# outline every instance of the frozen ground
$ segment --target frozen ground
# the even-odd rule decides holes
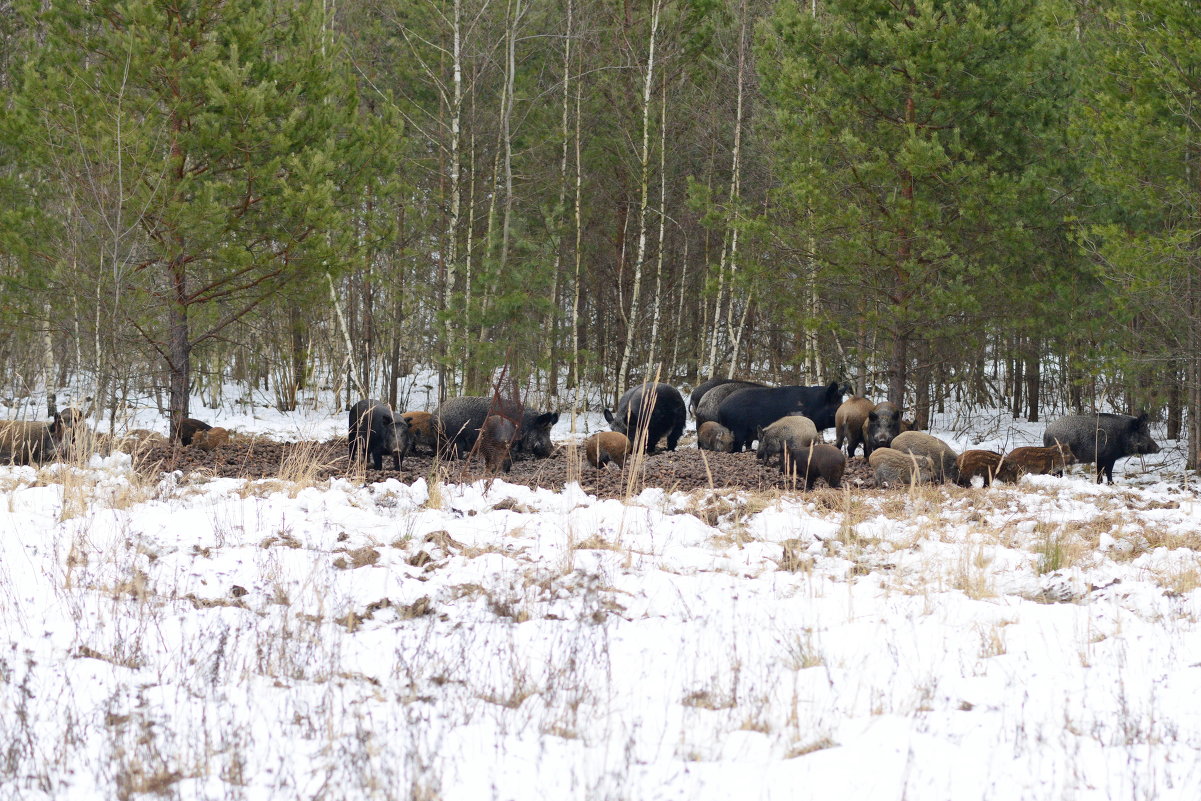
[[[761,494],[645,492],[624,502],[507,485],[298,484],[136,474],[122,455],[84,465],[0,470],[0,799],[224,798],[571,799],[1188,799],[1201,799],[1201,499],[1181,473],[1179,449],[1169,442],[1160,456],[1121,462],[1115,487],[1093,485],[1086,467],[1065,478],[1027,477],[1017,486]],[[935,431],[961,448],[1036,443],[1042,425],[1011,425],[1000,415],[972,423],[941,418]],[[282,431],[314,422],[248,413],[242,430]],[[327,413],[331,435],[342,432],[342,413]]]

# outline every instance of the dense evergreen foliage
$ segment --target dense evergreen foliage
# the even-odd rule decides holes
[[[399,377],[432,366],[444,395],[482,393],[497,366],[567,405],[578,386],[601,387],[607,401],[644,373],[683,385],[721,374],[811,384],[838,380],[913,408],[920,422],[948,399],[1037,419],[1044,410],[1147,409],[1174,433],[1187,430],[1194,467],[1201,438],[1201,19],[1185,0],[1070,2],[1066,0],[675,0],[345,0],[335,3],[264,0],[99,0],[89,3],[23,1],[0,8],[0,375],[10,396],[82,383],[111,415],[129,395],[155,392],[177,420],[186,415],[189,390],[215,399],[225,378],[268,389],[284,407],[314,387],[396,401]]]

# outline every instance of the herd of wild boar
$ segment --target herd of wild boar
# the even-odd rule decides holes
[[[1006,454],[984,450],[969,450],[959,455],[942,440],[913,428],[896,405],[855,396],[845,401],[843,384],[774,387],[751,381],[715,378],[696,387],[686,403],[679,390],[665,383],[643,383],[624,392],[615,409],[602,412],[612,430],[595,434],[584,442],[585,457],[593,467],[622,466],[631,452],[653,453],[663,440],[667,451],[675,450],[683,434],[689,410],[696,419],[698,448],[737,454],[757,443],[757,458],[764,464],[776,462],[811,488],[818,477],[837,489],[849,459],[860,449],[872,468],[879,486],[948,482],[969,486],[978,475],[986,487],[994,481],[1013,482],[1025,474],[1061,474],[1066,466],[1078,462],[1096,463],[1098,483],[1105,475],[1111,484],[1115,460],[1129,455],[1158,453],[1159,448],[1149,434],[1147,418],[1115,414],[1072,415],[1058,419],[1046,428],[1043,447],[1020,447]],[[478,452],[489,472],[508,471],[516,454],[543,459],[552,453],[550,429],[559,419],[558,413],[529,410],[514,401],[474,396],[449,399],[431,412],[408,412],[397,417],[385,403],[363,400],[349,412],[349,449],[352,462],[369,460],[379,470],[385,454],[391,454],[398,469],[408,451],[421,446],[446,458],[467,458]],[[822,442],[821,431],[835,428],[835,445]]]
[[[915,429],[895,404],[854,397],[844,401],[846,387],[837,383],[815,386],[771,386],[751,381],[715,378],[696,387],[686,403],[679,390],[665,383],[644,383],[625,391],[614,410],[603,410],[612,430],[595,434],[584,443],[585,456],[592,467],[622,466],[631,452],[653,453],[664,438],[667,451],[675,450],[683,434],[688,411],[696,418],[698,448],[737,454],[757,443],[757,458],[765,465],[774,462],[810,488],[819,477],[834,489],[840,486],[847,462],[860,449],[873,470],[878,487],[948,482],[968,486],[979,476],[986,487],[993,481],[1013,482],[1025,474],[1061,474],[1068,464],[1095,463],[1098,484],[1104,475],[1111,484],[1114,464],[1119,458],[1160,451],[1149,432],[1147,417],[1105,413],[1065,416],[1047,425],[1041,447],[1019,447],[1006,454],[985,450],[968,450],[959,455],[944,441]],[[559,419],[558,412],[540,412],[499,396],[450,398],[431,412],[413,411],[397,415],[385,402],[363,399],[348,411],[349,463],[381,470],[386,455],[399,470],[406,455],[420,448],[449,460],[480,455],[488,472],[509,471],[514,457],[546,458],[552,454],[551,429]],[[0,421],[0,462],[24,464],[48,461],[65,453],[84,427],[84,414],[68,408],[48,423]],[[229,431],[188,417],[178,427],[181,444],[212,448],[229,441]],[[126,436],[148,444],[166,440],[158,434],[137,429]],[[822,431],[835,428],[834,446],[822,441]]]

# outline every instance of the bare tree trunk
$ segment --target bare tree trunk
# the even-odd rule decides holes
[[[929,343],[920,341],[917,346],[917,364],[915,370],[915,393],[914,416],[915,427],[921,430],[928,430],[930,426],[931,409],[930,348]]]
[[[666,130],[667,112],[666,75],[664,75],[661,92],[660,125],[660,197],[659,220],[655,275],[655,289],[652,316],[652,324],[649,342],[646,374],[651,375],[654,371],[656,350],[659,339],[659,330],[661,318],[663,264],[664,263],[666,210]],[[673,364],[668,366],[667,376],[671,375]]]
[[[1041,385],[1040,356],[1040,341],[1034,337],[1030,337],[1027,341],[1027,349],[1025,357],[1025,364],[1026,402],[1027,412],[1026,417],[1028,422],[1038,422]]]
[[[507,30],[506,74],[501,124],[502,128],[504,163],[504,204],[500,261],[500,272],[502,276],[507,263],[511,234],[511,220],[514,202],[512,171],[512,148],[511,121],[515,95],[515,58],[517,30],[522,15],[521,0],[511,0],[511,21]]]
[[[551,333],[548,349],[550,374],[548,392],[551,397],[557,397],[559,368],[558,362],[561,271],[563,260],[563,231],[565,227],[566,201],[569,180],[568,175],[569,155],[571,135],[570,124],[570,77],[573,29],[573,0],[567,0],[567,27],[564,39],[563,70],[563,91],[561,109],[561,150],[559,192],[555,213],[555,245],[553,269],[554,282],[553,293],[554,303],[550,312],[549,326]]]
[[[681,338],[685,329],[684,316],[684,299],[687,294],[688,262],[689,258],[689,240],[686,235],[683,239],[683,251],[681,261],[681,269],[677,297],[677,305],[674,330],[672,336],[673,343],[670,364],[673,368],[678,365],[679,347]],[[691,364],[688,378],[695,382],[697,377],[695,372],[696,364],[694,360],[689,360]]]
[[[57,405],[56,378],[55,364],[51,328],[53,313],[48,302],[42,305],[45,313],[41,336],[42,352],[42,364],[43,382],[46,393],[47,413],[52,417],[58,413]]]
[[[908,366],[909,333],[904,330],[898,330],[894,336],[888,366],[888,401],[895,404],[903,409]]]
[[[714,310],[713,329],[710,347],[710,377],[717,374],[717,347],[722,321],[722,296],[728,285],[729,298],[726,304],[724,327],[727,343],[736,339],[733,324],[735,309],[735,295],[734,278],[737,272],[740,228],[736,223],[729,223],[725,229],[719,265],[719,288]],[[736,116],[731,161],[731,177],[727,204],[729,215],[733,218],[739,214],[738,205],[740,198],[742,123],[744,112],[746,53],[746,25],[747,21],[746,0],[742,0],[739,7],[740,20],[736,82]],[[727,375],[732,377],[736,368],[735,360],[731,360]]]
[[[450,213],[447,221],[446,244],[446,272],[443,290],[443,309],[449,312],[456,279],[458,254],[457,247],[458,233],[461,214],[461,161],[460,144],[462,121],[462,17],[461,0],[453,0],[452,37],[452,80],[453,88],[450,126],[451,130],[450,199]],[[453,349],[454,333],[453,315],[448,313],[443,324],[441,350],[445,357]],[[440,400],[445,400],[448,381],[444,380],[440,382]]]
[[[190,364],[191,346],[188,325],[187,291],[185,269],[182,264],[174,263],[169,266],[169,279],[171,283],[171,301],[168,305],[168,349],[170,437],[176,440],[180,435],[180,424],[189,414]]]
[[[582,218],[582,174],[581,155],[582,85],[583,81],[582,76],[576,83],[574,144],[575,166],[574,221],[575,232],[574,249],[574,290],[571,321],[572,331],[572,378],[573,398],[572,402],[573,414],[579,403],[579,390],[581,382],[580,369],[580,327],[581,271]],[[570,1],[569,9],[573,7]]]
[[[617,378],[619,389],[628,385],[628,377],[634,343],[634,336],[637,328],[641,286],[646,254],[646,219],[649,202],[649,163],[650,109],[661,0],[653,0],[647,64],[643,92],[642,115],[642,140],[640,156],[641,176],[641,195],[639,213],[639,232],[631,299],[622,358]]]

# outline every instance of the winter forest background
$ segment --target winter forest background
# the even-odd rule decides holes
[[[0,0],[0,391],[10,398],[80,386],[111,416],[131,398],[151,396],[182,418],[191,391],[216,403],[231,381],[269,392],[285,410],[322,386],[350,401],[369,394],[397,403],[398,378],[431,367],[441,396],[482,392],[505,363],[539,398],[563,404],[606,400],[646,375],[683,385],[726,373],[790,383],[850,382],[857,392],[906,404],[921,424],[946,401],[1009,410],[1034,422],[1046,411],[1149,409],[1172,437],[1189,439],[1189,468],[1198,467],[1201,409],[1201,14],[1186,0],[804,0],[175,0]]]

